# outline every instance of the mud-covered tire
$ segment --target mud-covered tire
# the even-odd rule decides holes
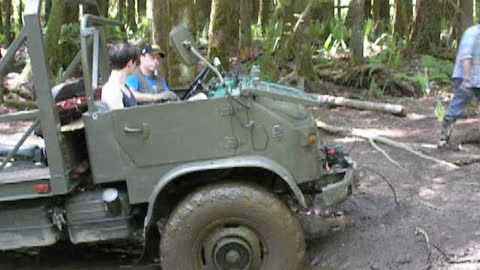
[[[278,199],[275,195],[263,188],[253,184],[233,182],[213,185],[204,187],[187,196],[175,209],[170,216],[160,242],[160,253],[162,270],[214,270],[221,269],[258,270],[294,270],[301,269],[305,252],[305,242],[303,232],[299,222],[283,202]]]

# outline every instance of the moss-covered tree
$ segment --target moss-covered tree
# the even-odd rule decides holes
[[[170,27],[168,17],[170,13],[170,0],[152,0],[152,14],[153,18],[152,23],[152,42],[159,45],[165,52],[167,56],[170,54],[170,49],[168,46],[168,42]],[[161,62],[161,66],[158,71],[159,75],[165,78],[169,79],[169,71],[167,67],[167,62],[165,59]]]
[[[390,15],[389,14],[390,5],[389,4],[389,0],[374,0],[373,3],[373,18],[375,25],[375,29],[376,33],[380,34],[386,31],[387,23],[388,25]]]
[[[254,1],[259,1],[259,4],[258,9],[259,7],[258,16],[258,24],[260,24],[264,30],[267,26],[272,12],[273,5],[272,0],[256,0]]]
[[[169,24],[171,28],[179,25],[185,27],[192,33],[196,33],[195,7],[194,0],[170,0],[170,9]],[[168,81],[171,86],[176,87],[188,87],[196,74],[195,71],[195,66],[187,66],[181,63],[177,55],[171,52],[167,55],[169,74]]]
[[[221,61],[223,66],[228,69],[229,64],[228,59],[233,56],[238,56],[239,28],[239,2],[233,1],[212,0],[212,6],[210,18],[208,53],[209,58],[218,57]]]
[[[440,0],[417,0],[417,4],[415,12],[415,17],[410,34],[408,47],[410,52],[423,53],[433,53],[437,44],[439,44],[441,29],[441,20],[437,19],[442,15],[441,4]]]
[[[354,7],[355,7],[352,14],[353,30],[352,28],[351,46],[352,56],[351,58],[354,64],[360,63],[363,59],[363,55],[364,27],[364,8],[365,0],[355,0]]]
[[[11,20],[12,14],[12,4],[11,0],[3,0],[2,7],[4,13],[3,14],[4,23],[3,32],[5,39],[8,44],[12,42],[13,40]]]
[[[252,19],[252,0],[240,0],[240,28],[239,32],[240,34],[239,38],[240,42],[240,57],[242,60],[250,57],[252,49],[252,35],[251,31]]]
[[[147,0],[137,0],[137,11],[138,17],[139,19],[145,16],[146,16],[147,4]]]
[[[206,25],[209,21],[210,17],[211,5],[211,0],[196,0],[197,15],[197,18],[199,30],[202,30]]]
[[[319,38],[322,40],[325,40],[331,32],[331,22],[334,17],[334,11],[335,6],[333,1],[315,0],[311,3],[313,4],[312,9],[312,22],[318,22],[322,24],[324,29]]]
[[[55,70],[58,66],[58,62],[59,56],[60,51],[58,42],[60,37],[61,31],[62,26],[66,20],[67,6],[67,2],[63,0],[52,0],[51,17],[50,15],[47,24],[47,29],[45,37],[45,46],[48,60],[51,67],[53,67],[51,71]]]
[[[127,23],[130,29],[135,32],[136,30],[137,32],[136,15],[135,0],[128,0],[127,19]]]
[[[406,38],[408,35],[409,25],[412,19],[412,3],[411,1],[399,0],[395,0],[394,5],[395,9],[394,26],[394,33],[397,37]]]

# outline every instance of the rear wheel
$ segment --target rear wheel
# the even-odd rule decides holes
[[[300,224],[283,202],[270,192],[258,186],[244,183],[225,183],[205,187],[191,194],[178,205],[171,215],[166,225],[160,244],[160,253],[162,269],[167,270],[258,270],[301,269],[305,250],[304,236]]]

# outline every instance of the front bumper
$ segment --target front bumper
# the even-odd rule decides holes
[[[352,194],[355,186],[356,176],[356,170],[355,166],[351,166],[353,167],[348,168],[344,173],[343,179],[337,182],[329,184],[321,188],[321,193],[316,195],[316,200],[320,200],[322,207],[327,207],[332,206],[341,202],[345,200],[348,196]]]

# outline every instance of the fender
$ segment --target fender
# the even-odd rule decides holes
[[[263,168],[273,172],[280,176],[288,185],[302,207],[307,208],[307,204],[303,195],[293,176],[282,166],[273,160],[260,156],[244,156],[242,157],[236,157],[223,159],[195,162],[182,165],[173,169],[164,175],[158,182],[149,198],[148,211],[145,220],[145,226],[149,226],[152,221],[154,214],[155,203],[158,197],[166,186],[177,178],[183,175],[194,172],[199,171],[215,169],[231,168],[240,167]]]

